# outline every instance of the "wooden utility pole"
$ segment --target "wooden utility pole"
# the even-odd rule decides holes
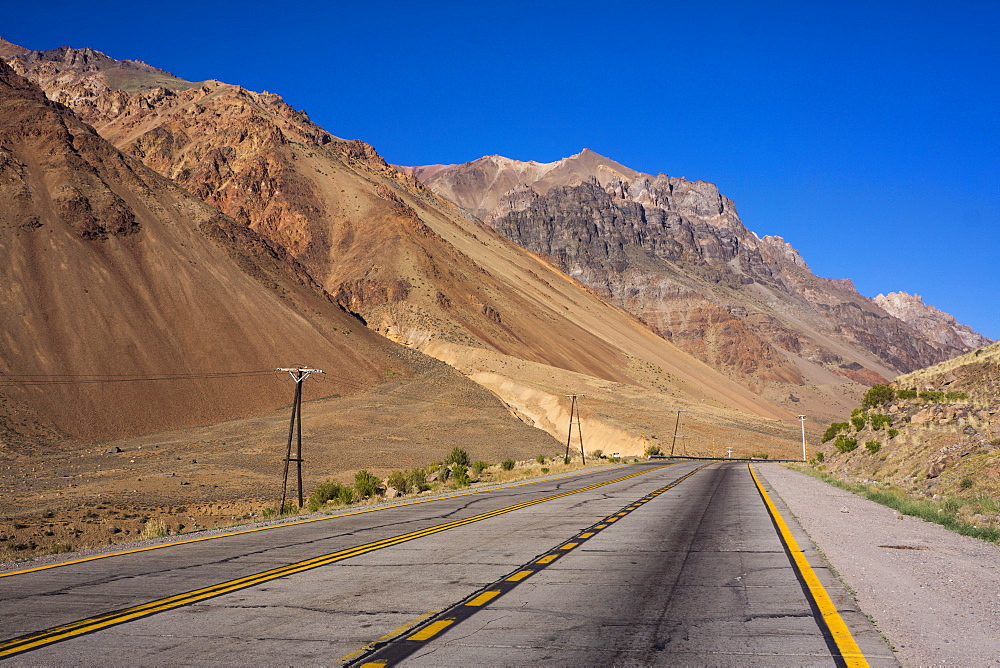
[[[276,372],[288,372],[295,382],[295,388],[293,396],[292,409],[287,442],[286,455],[284,462],[283,482],[281,503],[279,507],[279,515],[283,514],[286,500],[289,469],[290,462],[297,461],[297,477],[298,507],[302,508],[304,504],[302,472],[302,431],[301,420],[302,382],[313,373],[325,373],[321,370],[304,367],[294,368],[276,368]],[[293,435],[297,435],[296,457],[292,457],[292,445]]]
[[[575,414],[576,418],[577,428],[580,444],[582,461],[585,466],[586,462],[582,434],[582,426],[580,421],[579,410],[577,406],[577,399],[586,395],[578,394],[564,395],[564,396],[571,398],[571,408],[566,450],[565,458],[568,458]]]
[[[683,409],[679,409],[675,410],[676,414],[677,414],[675,424],[675,430],[674,430],[670,456],[673,457],[677,436],[679,425],[680,414],[687,411]]]

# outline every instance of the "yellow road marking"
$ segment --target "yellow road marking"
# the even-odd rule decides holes
[[[560,548],[559,549],[565,550],[569,550],[579,545],[579,543],[577,542],[572,542],[564,545]]]
[[[337,660],[338,663],[344,664],[354,660],[375,647],[375,645],[381,642],[385,642],[403,634],[421,623],[428,618],[440,612],[440,610],[433,610],[417,617],[401,626],[371,642],[359,649],[344,656]],[[386,662],[374,662],[361,665],[365,666],[384,666]]]
[[[865,666],[869,665],[832,600],[804,555],[788,526],[757,477],[752,466],[748,465],[751,475],[774,520],[809,591],[847,666]]]
[[[547,555],[537,560],[537,563],[545,564],[550,563],[560,556],[557,554],[553,554],[551,555]]]
[[[0,642],[0,658],[20,653],[82,634],[87,633],[238,590],[377,550],[487,519],[510,512],[574,494],[595,489],[665,468],[656,467],[585,487],[531,500],[462,519],[335,552],[218,584],[153,601],[119,611],[80,620],[34,633],[23,637]]]
[[[522,570],[507,578],[508,581],[512,581],[516,582],[522,580],[531,575],[536,571],[530,570]]]
[[[373,662],[367,662],[362,664],[361,668],[384,668],[387,664],[387,662],[381,661],[377,661]]]
[[[421,641],[429,639],[453,623],[453,620],[439,620],[428,625],[427,627],[408,637],[408,640],[412,640]]]
[[[600,524],[595,526],[596,529],[602,529],[607,527],[607,524]]]
[[[462,497],[500,489],[506,489],[595,473],[601,471],[592,471],[581,473],[572,473],[561,476],[485,488],[478,490],[369,508],[327,516],[259,527],[150,546],[91,556],[73,560],[0,573],[1,578],[109,558],[222,538],[340,518],[454,498]],[[602,470],[612,470],[626,466],[621,465]]]
[[[588,533],[581,534],[578,538],[585,539],[589,538],[595,535],[595,532],[586,532]]]
[[[492,590],[483,593],[464,605],[476,607],[482,606],[501,593],[499,590]]]
[[[608,523],[611,523],[616,521],[620,518],[616,517],[614,517],[604,520]]]

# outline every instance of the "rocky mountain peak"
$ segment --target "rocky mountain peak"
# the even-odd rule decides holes
[[[8,59],[18,55],[26,54],[30,50],[14,44],[1,37],[0,38],[0,58],[4,59]]]
[[[990,339],[976,332],[969,327],[960,323],[951,315],[923,302],[922,296],[903,292],[895,292],[884,295],[879,293],[873,300],[887,312],[909,324],[927,337],[943,345],[959,348],[973,349],[982,347],[992,343]]]

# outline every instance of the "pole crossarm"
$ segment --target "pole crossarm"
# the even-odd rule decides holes
[[[293,368],[275,368],[274,372],[288,372],[296,382],[300,382],[304,380],[314,373],[325,374],[323,370],[304,367],[295,367]]]

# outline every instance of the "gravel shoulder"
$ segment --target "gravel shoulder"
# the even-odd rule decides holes
[[[1000,666],[1000,547],[951,532],[915,517],[899,516],[896,511],[776,464],[755,464],[755,470],[763,475],[843,580],[855,593],[859,605],[889,641],[903,666],[934,665]]]

